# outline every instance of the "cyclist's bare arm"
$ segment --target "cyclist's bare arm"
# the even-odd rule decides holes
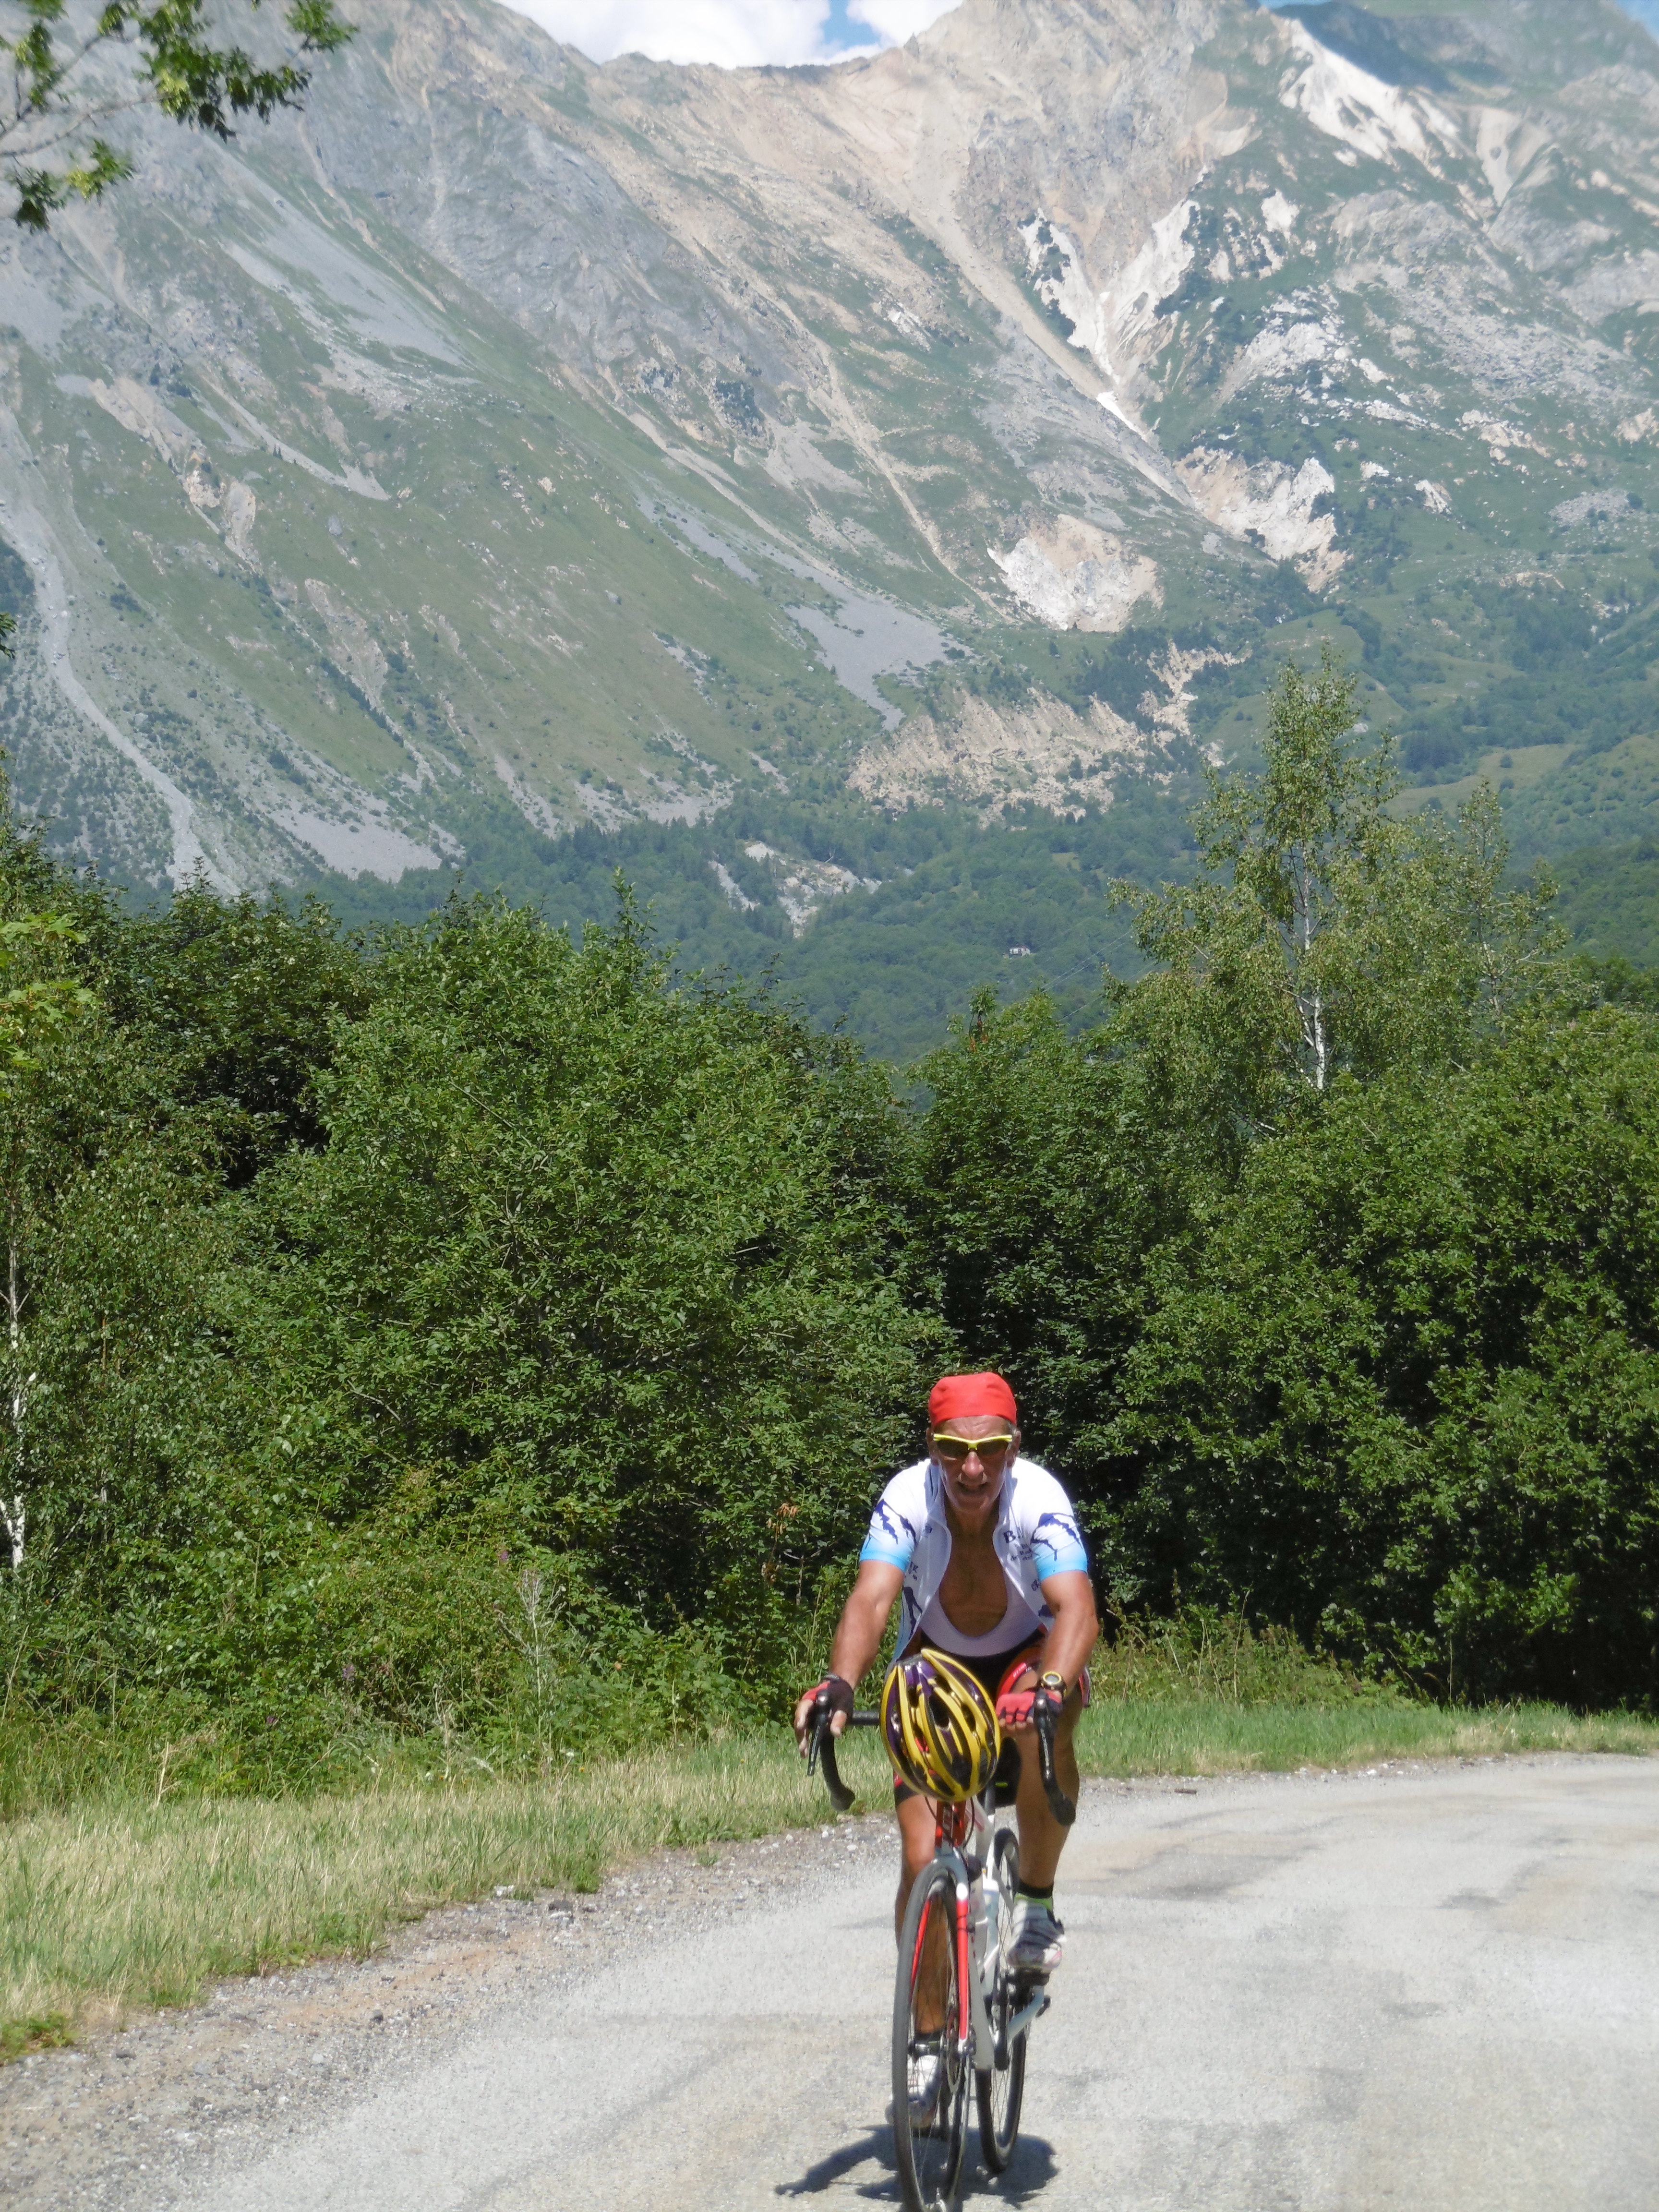
[[[893,1605],[903,1583],[903,1570],[890,1561],[872,1559],[863,1562],[842,1615],[832,1646],[830,1671],[849,1685],[858,1684],[878,1655]],[[808,1691],[798,1703],[793,1720],[797,1738],[805,1748],[814,1693]],[[837,1711],[830,1722],[832,1732],[839,1737],[846,1725],[846,1715]],[[1054,1577],[1057,1583],[1079,1579],[1087,1586],[1087,1576]]]
[[[1062,1674],[1069,1689],[1074,1688],[1093,1651],[1100,1632],[1091,1579],[1087,1572],[1077,1571],[1058,1573],[1042,1581],[1042,1593],[1054,1618],[1042,1650],[1042,1668]]]

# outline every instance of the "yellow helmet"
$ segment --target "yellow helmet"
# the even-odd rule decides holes
[[[896,1661],[885,1679],[880,1708],[882,1735],[900,1780],[923,1795],[945,1802],[963,1803],[982,1790],[995,1771],[1002,1745],[994,1705],[981,1683],[968,1668],[945,1653],[928,1647],[911,1659]]]

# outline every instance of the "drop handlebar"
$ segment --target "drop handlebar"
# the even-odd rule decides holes
[[[807,1754],[808,1777],[821,1765],[830,1800],[837,1812],[846,1812],[854,1802],[854,1794],[842,1780],[836,1761],[836,1736],[830,1725],[836,1708],[826,1693],[821,1693],[814,1706]],[[1033,1712],[1043,1789],[1054,1818],[1061,1826],[1070,1827],[1076,1819],[1076,1802],[1060,1788],[1054,1765],[1055,1714],[1045,1702],[1038,1700]],[[872,1711],[856,1711],[848,1717],[848,1726],[872,1729],[879,1725],[879,1714]]]
[[[809,1778],[821,1762],[827,1791],[836,1811],[844,1813],[851,1807],[856,1794],[842,1781],[836,1763],[836,1736],[830,1725],[835,1709],[827,1694],[821,1692],[814,1706],[806,1767]],[[854,1711],[848,1717],[848,1726],[876,1728],[879,1723],[879,1715],[874,1711]]]

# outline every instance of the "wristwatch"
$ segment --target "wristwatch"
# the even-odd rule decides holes
[[[1048,1691],[1063,1703],[1067,1694],[1067,1686],[1064,1676],[1055,1670],[1050,1670],[1042,1674],[1040,1679],[1040,1686]]]

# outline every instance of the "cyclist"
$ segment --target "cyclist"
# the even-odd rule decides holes
[[[1058,1710],[1054,1762],[1060,1786],[1075,1798],[1079,1778],[1072,1737],[1088,1693],[1087,1661],[1099,1632],[1085,1552],[1070,1502],[1056,1479],[1020,1453],[1016,1397],[1000,1374],[943,1376],[929,1396],[928,1456],[895,1475],[875,1505],[856,1580],[836,1630],[830,1674],[799,1700],[793,1726],[805,1747],[813,1702],[824,1689],[836,1706],[830,1729],[839,1736],[854,1707],[854,1687],[877,1657],[895,1599],[902,1603],[897,1650],[905,1658],[927,1645],[955,1656],[986,1687],[1005,1734],[1020,1752],[1018,1793],[1020,1879],[1012,1931],[1012,1963],[1024,1977],[1045,1978],[1060,1961],[1064,1930],[1054,1911],[1054,1880],[1066,1832],[1054,1817],[1042,1788],[1031,1714],[1039,1697]],[[895,1780],[902,1860],[896,1917],[901,1925],[911,1885],[934,1852],[934,1815],[928,1800]]]

